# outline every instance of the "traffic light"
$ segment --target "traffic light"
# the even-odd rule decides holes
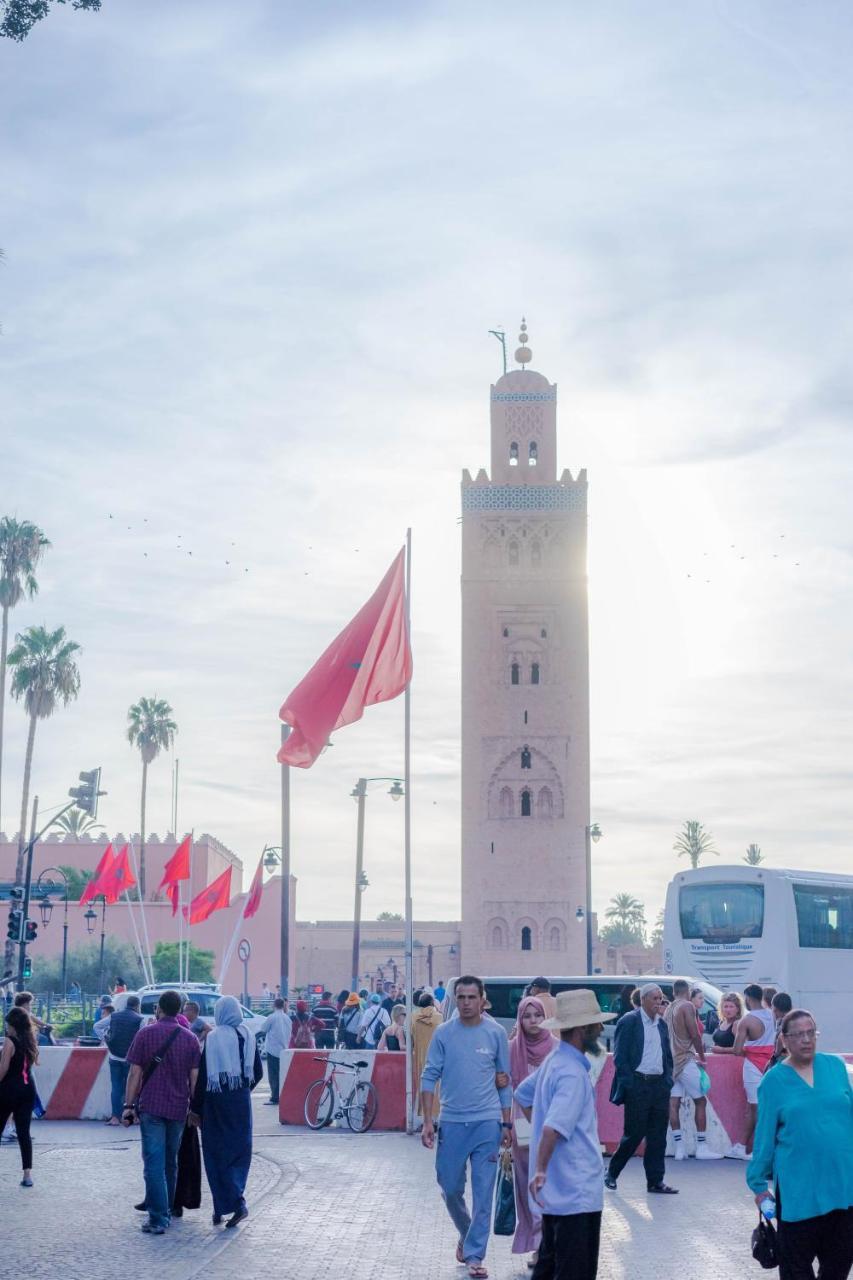
[[[69,789],[69,794],[75,802],[75,807],[89,814],[93,819],[97,817],[98,799],[99,795],[107,793],[99,791],[100,784],[101,768],[79,772],[79,779],[82,785]]]
[[[9,891],[10,907],[7,930],[7,940],[14,942],[20,942],[22,933],[23,919],[22,901],[24,892],[21,887],[15,886]]]
[[[25,930],[24,941],[27,943],[32,943],[36,941],[38,930],[37,923],[32,920],[27,920],[25,924]]]
[[[29,980],[32,976],[32,961],[30,957],[25,957],[23,965],[22,976],[23,980]]]

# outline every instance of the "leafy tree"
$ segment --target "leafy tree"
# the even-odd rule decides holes
[[[644,905],[630,893],[618,893],[611,900],[605,912],[606,919],[610,922],[599,931],[599,937],[611,945],[620,946],[632,944],[644,944],[646,924]]]
[[[747,848],[743,861],[749,865],[758,865],[765,860],[759,846],[755,843],[751,843]]]
[[[2,761],[9,612],[25,597],[32,598],[39,592],[35,571],[42,556],[51,545],[38,526],[29,521],[18,521],[11,517],[3,517],[0,521],[0,609],[2,613],[2,634],[0,638],[0,815],[2,815]]]
[[[111,985],[118,974],[123,978],[131,990],[141,985],[144,981],[138,957],[131,945],[121,939],[107,935],[104,948],[104,987]],[[47,930],[42,929],[35,950],[31,950],[33,962],[33,974],[28,986],[38,994],[59,993],[61,989],[61,932],[56,933],[57,952],[51,955],[43,955],[43,949],[48,940]],[[84,993],[100,995],[98,984],[100,969],[100,939],[70,948],[68,955],[67,980],[79,982]]]
[[[662,944],[664,931],[664,908],[661,908],[657,913],[649,940],[651,946]]]
[[[80,809],[73,809],[56,819],[53,826],[65,834],[78,839],[85,834],[92,835],[96,832],[103,832],[105,829],[102,824]]]
[[[26,38],[34,25],[49,14],[51,0],[2,0],[0,30],[0,36],[21,42]],[[73,9],[98,11],[101,6],[101,0],[71,0]],[[66,4],[68,0],[55,0],[59,4]]]
[[[149,766],[162,751],[172,748],[177,727],[172,717],[172,707],[163,699],[143,697],[129,708],[127,715],[128,721],[127,738],[131,745],[138,747],[142,761],[139,878],[141,896],[145,898],[145,852],[147,775]]]
[[[701,857],[706,854],[720,855],[714,846],[712,835],[705,830],[701,822],[694,820],[686,820],[672,848],[677,851],[679,857],[688,856],[692,868],[697,868]]]
[[[152,956],[152,961],[155,980],[159,983],[179,982],[179,951],[177,942],[166,942],[158,941],[155,946]],[[187,981],[198,982],[214,982],[215,951],[199,948],[189,943],[189,961]]]
[[[402,914],[398,912],[387,911],[383,911],[377,914],[377,921],[392,922],[399,922],[403,920]]]

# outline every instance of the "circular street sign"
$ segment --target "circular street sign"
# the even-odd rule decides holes
[[[238,945],[238,958],[243,962],[248,961],[251,955],[251,947],[250,942],[246,939],[241,939]]]

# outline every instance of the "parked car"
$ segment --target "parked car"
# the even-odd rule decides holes
[[[166,984],[140,987],[137,991],[121,993],[112,1000],[117,1012],[126,1007],[127,996],[135,994],[140,998],[140,1012],[149,1019],[153,1017],[161,994],[168,990],[178,990],[186,1000],[191,1000],[199,1005],[199,1016],[210,1026],[214,1026],[214,1005],[223,993],[218,985],[208,983]],[[266,1018],[240,1004],[243,1020],[255,1033],[259,1047],[263,1054],[265,1036],[262,1030]]]

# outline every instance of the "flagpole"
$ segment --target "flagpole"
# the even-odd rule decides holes
[[[188,984],[188,979],[190,963],[190,947],[191,913],[188,911],[187,919],[186,940],[184,963],[184,985]],[[190,834],[190,869],[188,895],[189,900],[191,903],[194,896],[193,873],[194,849],[194,827]]]
[[[125,889],[124,896],[133,930],[136,947],[145,981],[148,981],[144,954],[137,925],[133,914],[131,901],[129,891]]]
[[[290,766],[286,763],[281,763],[281,871],[282,875],[280,909],[280,994],[287,1001],[289,997],[290,968],[289,963],[290,931],[290,882],[291,854],[290,843],[291,821],[290,792]],[[281,745],[285,746],[291,731],[291,726],[282,722],[281,729]]]
[[[406,685],[404,696],[404,846],[405,876],[405,974],[408,1033],[406,1037],[406,1130],[410,1135],[414,1129],[412,1038],[413,1014],[412,996],[413,990],[413,923],[411,845],[411,678]],[[406,586],[405,607],[407,639],[411,649],[411,588],[412,546],[411,527],[406,531]]]
[[[153,965],[147,923],[139,878],[139,871],[133,842],[131,839],[128,843],[133,863],[134,875],[136,881],[137,893],[148,960],[148,972],[150,985],[154,985]]]

